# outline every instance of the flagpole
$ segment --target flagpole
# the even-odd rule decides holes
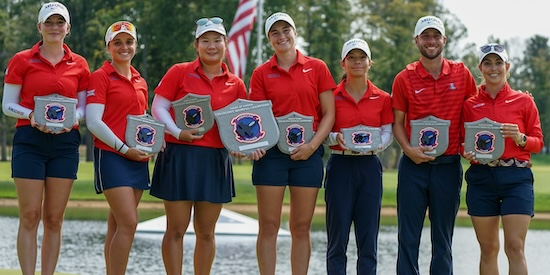
[[[262,28],[263,30],[263,0],[258,0],[257,15],[257,57],[256,62],[258,67],[259,66],[264,62],[262,62],[263,50],[262,43],[263,33]]]

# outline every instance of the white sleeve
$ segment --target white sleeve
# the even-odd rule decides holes
[[[337,138],[338,132],[330,132],[325,139],[324,142],[325,145],[330,146],[337,145],[338,143]]]
[[[104,122],[102,119],[105,107],[105,104],[101,104],[93,103],[86,106],[86,124],[88,128],[93,135],[112,148],[121,153],[124,154],[129,150],[129,147],[120,140]]]
[[[4,92],[2,102],[2,109],[4,114],[8,116],[17,118],[22,119],[29,119],[29,115],[33,110],[27,108],[20,105],[20,94],[22,85],[18,84],[12,84],[4,83]]]
[[[392,124],[387,124],[382,126],[381,127],[381,133],[382,147],[382,151],[386,149],[392,142],[393,141]]]
[[[81,120],[85,118],[86,104],[86,90],[84,90],[77,93],[77,97],[78,101],[76,107],[76,111],[75,115],[77,120]]]
[[[169,112],[171,106],[171,102],[167,99],[157,94],[153,99],[151,110],[153,117],[165,123],[166,125],[166,130],[173,136],[177,139],[179,139],[179,135],[182,130],[177,126]]]

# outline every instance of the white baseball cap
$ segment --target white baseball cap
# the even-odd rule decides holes
[[[265,31],[266,37],[270,36],[268,34],[271,28],[276,22],[280,21],[284,21],[286,22],[296,30],[295,24],[293,20],[288,14],[282,12],[278,12],[273,14],[266,19],[265,27]]]
[[[344,43],[342,50],[342,56],[341,60],[344,60],[345,58],[348,54],[350,52],[354,49],[359,49],[361,50],[372,60],[371,52],[369,46],[367,42],[361,39],[354,38]]]
[[[433,16],[424,16],[419,19],[416,24],[415,28],[414,37],[415,37],[421,34],[427,29],[432,28],[438,30],[441,34],[441,35],[445,36],[445,28],[443,22],[440,18]]]
[[[481,64],[483,60],[487,55],[491,54],[495,54],[499,56],[503,61],[507,63],[509,59],[507,52],[503,46],[499,44],[495,43],[490,43],[480,47],[479,56],[479,64]]]
[[[197,27],[196,31],[195,32],[195,37],[198,38],[205,33],[211,31],[216,32],[222,35],[227,36],[226,31],[223,25],[222,26],[223,19],[218,17],[214,17],[210,18],[202,18],[196,21]]]
[[[137,42],[137,34],[135,26],[131,23],[127,21],[118,21],[109,26],[106,32],[105,37],[105,45],[108,46],[109,42],[113,40],[117,34],[122,33],[126,33],[130,34]]]
[[[62,4],[58,2],[50,2],[43,4],[39,12],[38,19],[38,23],[42,23],[46,21],[51,15],[58,14],[63,17],[66,22],[70,24],[70,17],[68,9]]]

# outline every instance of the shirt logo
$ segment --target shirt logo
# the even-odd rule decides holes
[[[69,61],[68,62],[67,60],[66,65],[70,66],[75,64],[75,62]]]
[[[269,75],[268,73],[267,78],[279,78],[280,76],[280,74],[272,73],[270,74]]]
[[[226,82],[225,85],[228,86],[233,86],[236,84],[233,82]]]
[[[477,104],[471,107],[475,109],[476,108],[477,108],[481,107],[485,105],[485,103],[481,103]]]
[[[304,73],[307,73],[313,70],[311,69],[313,68],[310,68],[306,69],[302,69],[303,74]]]
[[[379,96],[370,96],[369,98],[370,100],[374,100],[379,98]]]
[[[454,83],[450,83],[449,88],[451,90],[456,90],[456,85],[455,87]]]
[[[423,88],[421,89],[413,91],[416,93],[414,94],[418,94],[425,90],[427,88]]]
[[[512,102],[518,99],[519,98],[514,98],[516,99],[505,100],[505,104],[511,103]]]
[[[89,90],[86,92],[87,96],[87,97],[94,96],[95,96],[95,89],[91,90]]]

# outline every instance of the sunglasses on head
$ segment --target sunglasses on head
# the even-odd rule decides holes
[[[215,17],[211,18],[202,18],[197,20],[196,23],[198,26],[202,26],[207,24],[208,22],[212,22],[214,24],[221,24],[223,21],[223,19],[218,17]]]
[[[114,32],[119,31],[123,29],[127,30],[131,32],[135,32],[135,28],[133,24],[129,22],[117,22],[111,26],[111,32]]]
[[[481,47],[480,49],[482,53],[487,53],[492,51],[493,50],[498,53],[502,53],[505,50],[503,46],[498,44],[489,44],[491,45],[486,45]]]

